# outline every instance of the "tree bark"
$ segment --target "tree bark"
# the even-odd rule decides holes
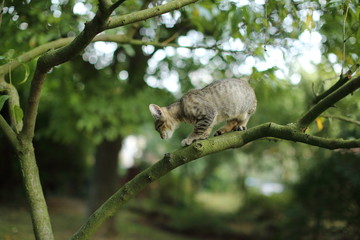
[[[47,240],[53,240],[54,238],[53,234],[49,215],[40,180],[38,168],[36,162],[33,145],[31,141],[27,142],[21,142],[22,147],[18,154],[20,161],[23,179],[25,190],[29,205],[30,209],[31,216],[33,224],[33,228],[36,239]]]

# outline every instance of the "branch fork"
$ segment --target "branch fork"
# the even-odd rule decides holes
[[[160,12],[149,9],[132,13],[121,17],[121,24],[117,25],[109,26],[108,22],[111,14],[124,0],[119,0],[114,3],[110,0],[99,0],[99,8],[94,18],[86,24],[84,29],[75,39],[61,39],[56,42],[60,48],[54,49],[54,46],[50,44],[39,48],[21,56],[18,61],[13,61],[0,67],[0,83],[6,83],[3,77],[22,62],[31,60],[36,56],[42,55],[38,60],[34,75],[31,84],[27,107],[25,114],[24,126],[12,128],[0,114],[0,127],[15,149],[20,161],[27,198],[29,204],[35,237],[38,240],[53,240],[54,238],[46,203],[41,185],[32,142],[34,135],[37,114],[42,88],[48,71],[55,66],[64,63],[80,53],[95,37],[99,33],[106,29],[118,27],[127,24],[147,19],[162,14]],[[198,1],[196,0],[175,0],[161,6],[162,12],[168,12],[186,5]],[[127,187],[123,189],[125,195],[121,200],[126,201],[132,194]],[[118,16],[111,19],[118,19]]]

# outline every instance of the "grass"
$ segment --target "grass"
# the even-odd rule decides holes
[[[196,240],[198,239],[179,235],[172,232],[157,228],[156,228],[151,224],[149,225],[147,221],[145,221],[143,217],[139,216],[138,214],[127,210],[123,210],[117,215],[118,230],[121,234],[121,239],[124,240],[163,240],[161,239],[167,240],[171,239],[172,240]]]
[[[81,201],[63,198],[64,199],[57,199],[53,198],[48,200],[49,210],[53,228],[56,239],[68,239],[76,230],[84,220],[84,208]],[[30,215],[27,208],[23,206],[0,206],[0,240],[32,240],[36,238],[33,235],[32,225]]]
[[[198,240],[195,238],[190,238],[187,236],[183,236],[161,229],[155,228],[151,223],[150,225],[140,213],[133,212],[126,208],[125,208],[116,215],[116,229],[118,233],[117,235],[110,237],[102,237],[96,236],[91,239],[96,240],[115,240],[117,239],[126,240]],[[85,220],[85,207],[83,201],[64,198],[52,198],[47,201],[54,231],[55,239],[61,240],[70,238],[83,223]],[[0,208],[0,240],[34,240],[30,215],[25,207],[9,207],[1,205]]]
[[[32,235],[32,229],[30,216],[26,212],[25,208],[9,208],[1,206],[0,209],[0,240],[22,240],[27,239],[31,240],[35,238]]]
[[[169,212],[165,206],[159,206],[140,199],[133,201],[118,212],[115,226],[117,234],[110,237],[103,237],[96,234],[91,240],[170,240],[192,240],[209,239],[209,237],[200,236],[202,232],[207,232],[208,226],[215,232],[214,228],[223,220],[215,218],[211,213],[226,214],[236,211],[239,205],[239,201],[237,195],[233,194],[215,194],[201,193],[196,197],[196,201],[205,208],[205,211],[196,210],[197,208],[190,210],[188,209],[186,213],[178,209],[173,209]],[[86,210],[84,201],[68,198],[56,198],[47,198],[47,200],[54,233],[56,240],[69,239],[85,221]],[[0,205],[0,240],[34,240],[30,215],[25,207],[21,206],[13,207]],[[165,214],[167,216],[164,219],[159,222],[159,218]],[[188,235],[181,235],[178,233],[187,232]],[[214,236],[210,239],[220,239]],[[189,236],[194,234],[198,237]],[[195,230],[189,232],[193,227]]]

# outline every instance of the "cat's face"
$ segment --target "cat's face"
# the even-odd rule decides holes
[[[159,133],[161,138],[163,139],[167,139],[171,138],[176,128],[176,124],[172,120],[166,108],[162,107],[158,107],[160,106],[153,104],[149,104],[149,109],[155,121],[155,128]]]

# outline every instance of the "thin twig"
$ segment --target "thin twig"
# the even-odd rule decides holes
[[[358,126],[360,126],[360,121],[354,120],[354,119],[342,116],[332,115],[323,114],[322,116],[321,114],[322,117],[327,118],[331,118],[340,120],[346,122],[354,124]]]
[[[2,3],[0,11],[0,26],[1,28],[2,18],[3,12],[5,1],[6,0],[3,0]]]
[[[345,8],[346,0],[345,0],[344,4],[344,8],[343,13],[346,13],[342,15],[344,15],[343,22],[343,49],[342,64],[341,77],[343,74],[343,72],[345,64],[346,48],[346,38],[345,40],[346,32],[346,21],[348,13],[349,7],[349,5],[346,6],[346,11]]]
[[[145,46],[152,45],[155,47],[165,47],[184,48],[193,49],[202,48],[227,53],[236,53],[253,54],[250,52],[235,50],[226,50],[219,47],[219,45],[205,46],[182,46],[177,44],[171,43],[166,43],[169,39],[164,42],[157,42],[151,41],[145,42],[141,40],[132,39],[125,35],[97,35],[91,42],[103,41],[110,42],[124,43],[132,45],[143,45]],[[71,37],[69,38],[62,38],[45,44],[35,48],[23,54],[16,58],[12,61],[0,66],[0,75],[5,75],[18,67],[22,64],[30,61],[41,55],[51,49],[57,49],[69,43],[75,39]]]
[[[14,148],[15,150],[19,150],[20,148],[20,144],[17,138],[17,136],[16,134],[10,126],[3,117],[4,116],[0,115],[0,127],[2,130],[4,134],[7,138],[11,144]]]
[[[175,39],[180,35],[179,32],[176,32],[176,33],[172,35],[172,36],[165,40],[166,41],[161,42],[161,44],[167,44],[171,42]]]
[[[21,111],[20,104],[19,96],[18,92],[15,87],[11,84],[6,82],[3,78],[0,78],[0,89],[1,91],[5,91],[6,93],[9,97],[8,103],[9,107],[9,113],[10,118],[11,126],[15,133],[19,133],[21,130],[23,126],[23,120],[19,118],[15,111]]]
[[[264,36],[264,50],[266,53],[267,49],[267,40],[268,42],[267,38],[268,22],[268,11],[267,6],[268,8],[268,1],[266,0],[265,3],[265,14],[264,18],[265,16],[265,21]]]
[[[110,9],[111,13],[113,11],[123,3],[127,0],[119,0],[111,6]]]
[[[351,93],[360,88],[360,77],[358,77],[351,80],[346,84],[344,84],[340,87],[329,94],[324,98],[312,107],[311,109],[304,113],[300,119],[297,124],[297,127],[303,131],[305,131],[310,123],[312,122],[320,115],[326,110],[331,107],[337,102]]]
[[[37,66],[31,83],[30,94],[28,98],[28,105],[27,109],[25,113],[24,121],[24,125],[21,134],[21,136],[27,140],[33,139],[36,121],[36,120],[41,93],[42,87],[44,83],[46,76],[47,72],[42,72],[40,68]]]
[[[319,95],[314,98],[313,103],[314,104],[316,104],[330,94],[335,91],[351,79],[351,77],[357,70],[360,66],[360,64],[358,63],[350,67],[348,71],[347,71],[345,75],[341,74],[339,80],[331,87],[326,91]]]
[[[156,7],[146,9],[142,10],[132,13],[120,16],[116,16],[109,19],[105,25],[105,29],[110,29],[122,26],[141,21],[148,19],[152,17],[158,16],[165,13],[181,8],[198,1],[200,0],[177,0],[175,1],[171,1]]]

